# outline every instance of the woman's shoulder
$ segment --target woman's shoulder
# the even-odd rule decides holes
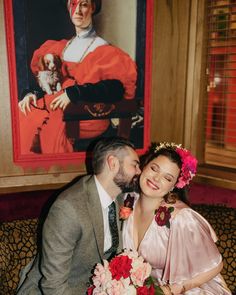
[[[169,208],[173,209],[172,210],[172,218],[179,214],[184,209],[190,209],[190,207],[185,203],[179,200],[178,200],[174,203],[172,203],[162,202],[162,206]]]
[[[106,40],[99,36],[96,36],[96,38],[94,42],[96,45],[101,45],[99,46],[104,45],[109,45],[109,44]]]
[[[194,210],[188,205],[182,201],[178,200],[176,202],[172,204],[166,203],[165,204],[166,207],[171,207],[173,208],[173,212],[172,217],[178,218],[189,215],[189,216],[192,215],[194,219],[195,216],[197,219],[200,218],[204,220],[206,219]]]
[[[216,240],[217,242],[217,237],[211,225],[210,224],[203,216],[183,202],[181,201],[177,201],[176,203],[172,205],[174,208],[172,215],[172,226],[174,227],[178,227],[181,225],[186,225],[183,227],[187,230],[188,228],[191,232],[193,230],[196,231],[204,231],[209,233],[215,242]]]
[[[101,38],[97,36],[96,40],[94,43],[94,47],[93,54],[101,56],[109,56],[114,58],[115,57],[119,57],[131,59],[131,58],[127,52],[126,52],[122,49],[116,46],[109,43],[102,39],[100,40],[98,39],[97,41],[97,38]],[[97,43],[101,43],[97,46],[96,45]],[[103,43],[104,42],[106,43]]]
[[[43,43],[36,51],[35,49],[35,53],[41,53],[45,54],[49,52],[51,52],[55,54],[59,54],[64,48],[66,45],[70,40],[63,39],[61,40],[48,40]]]

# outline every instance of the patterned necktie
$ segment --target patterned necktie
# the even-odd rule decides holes
[[[112,240],[112,244],[111,248],[106,251],[105,254],[116,252],[117,249],[119,244],[119,239],[117,223],[116,214],[116,207],[114,202],[113,202],[109,205],[108,209],[109,208],[108,214],[109,226]]]

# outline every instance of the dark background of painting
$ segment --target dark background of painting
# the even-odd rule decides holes
[[[13,0],[13,6],[16,59],[17,78],[18,100],[22,99],[22,93],[24,93],[26,89],[35,89],[38,87],[30,69],[30,63],[34,50],[47,40],[53,40],[70,39],[74,34],[74,27],[71,22],[68,11],[66,7],[66,1],[60,0]],[[136,48],[136,61],[138,69],[138,76],[136,94],[136,98],[139,103],[140,107],[138,111],[138,115],[144,116],[145,64],[146,27],[146,1],[138,0],[137,5]],[[137,148],[143,148],[143,135],[144,127],[142,123],[131,129],[131,134],[130,138]],[[111,132],[108,136],[116,134]],[[85,149],[81,144],[81,150]]]

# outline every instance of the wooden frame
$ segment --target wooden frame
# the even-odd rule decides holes
[[[22,30],[16,32],[14,26],[15,16],[12,12],[14,9],[20,13],[26,8],[16,1],[3,0],[0,5],[1,21],[0,32],[3,40],[7,41],[0,44],[0,58],[1,66],[0,73],[1,77],[0,82],[1,105],[0,112],[0,125],[5,127],[0,130],[1,149],[0,152],[0,159],[1,163],[0,172],[0,193],[4,193],[16,191],[26,191],[42,189],[49,189],[59,187],[67,183],[77,176],[86,172],[86,168],[85,164],[87,156],[86,150],[80,152],[46,155],[21,155],[19,148],[19,128],[17,116],[18,112],[17,103],[19,84],[18,80],[21,75],[17,69],[17,51],[18,45],[14,37],[22,35]],[[139,72],[137,88],[137,96],[141,95],[144,102],[144,122],[143,141],[142,146],[136,146],[139,153],[144,152],[150,143],[150,119],[151,75],[151,58],[153,22],[153,13],[154,1],[129,0],[131,7],[136,4],[137,8],[136,20],[137,21],[136,44],[136,54],[135,58],[138,66]],[[23,1],[20,3],[32,3],[32,1]],[[116,1],[115,6],[119,7],[119,1]],[[104,0],[103,6],[107,4]],[[142,36],[142,38],[137,38],[137,36]],[[29,66],[22,64],[27,68]],[[55,9],[58,5],[54,5]],[[39,1],[34,1],[40,3]]]

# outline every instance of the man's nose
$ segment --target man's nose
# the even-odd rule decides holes
[[[136,174],[139,175],[141,174],[141,170],[139,166],[137,166],[136,170]]]

